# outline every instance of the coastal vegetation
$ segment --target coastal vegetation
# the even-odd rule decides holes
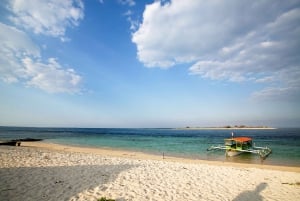
[[[235,126],[229,125],[224,125],[226,126],[212,127],[193,127],[187,126],[183,129],[274,129],[274,128],[267,126],[256,126],[240,125],[233,125]]]
[[[267,126],[254,126],[242,125],[238,125],[230,126],[232,125],[227,125],[222,128],[271,128]]]

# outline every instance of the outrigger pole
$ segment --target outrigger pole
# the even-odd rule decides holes
[[[237,155],[239,153],[250,153],[257,154],[263,159],[264,159],[273,151],[268,147],[257,147],[252,145],[252,139],[248,137],[234,137],[234,133],[232,131],[231,136],[232,134],[232,138],[223,140],[225,141],[225,145],[212,146],[207,149],[207,151],[220,150],[226,150],[226,155],[231,156]]]
[[[272,150],[268,147],[253,147],[253,149],[241,150],[237,150],[235,151],[241,152],[257,154],[263,159],[265,159],[270,153],[271,155]],[[217,145],[219,146],[212,146],[208,148],[207,147],[207,151],[222,150],[232,150],[228,148],[227,147],[222,145]]]

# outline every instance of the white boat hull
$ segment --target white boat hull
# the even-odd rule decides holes
[[[244,153],[242,152],[241,152],[233,150],[226,150],[226,156],[229,156],[230,157],[238,155]]]

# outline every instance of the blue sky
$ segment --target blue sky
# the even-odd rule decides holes
[[[43,0],[4,0],[0,8],[0,125],[23,126],[96,127],[173,127],[196,126],[218,126],[242,124],[251,125],[263,125],[279,127],[300,127],[300,2],[296,0],[273,0],[251,1],[238,0],[220,1],[173,0],[169,1],[138,0]]]

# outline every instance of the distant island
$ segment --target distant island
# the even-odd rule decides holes
[[[225,125],[227,126],[213,127],[193,127],[187,126],[183,128],[176,128],[178,129],[187,130],[192,129],[190,130],[195,130],[199,129],[197,130],[208,129],[213,129],[211,130],[216,129],[276,129],[276,128],[265,126],[255,126],[239,125],[230,126],[232,125]]]

